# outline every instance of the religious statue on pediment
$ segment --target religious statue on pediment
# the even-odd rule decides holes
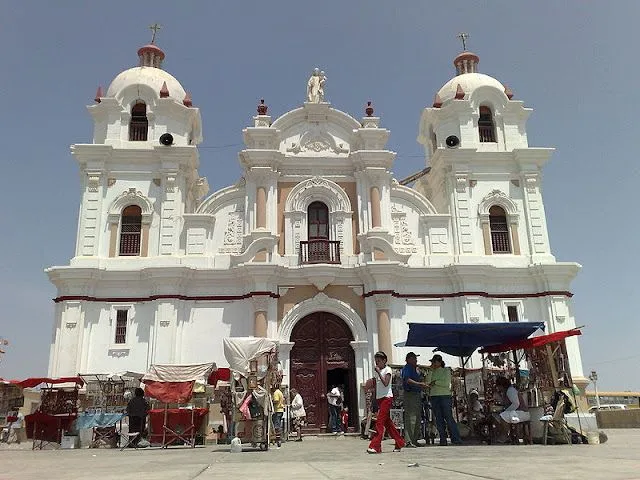
[[[321,72],[319,68],[315,68],[313,71],[311,76],[308,81],[307,86],[307,101],[310,103],[320,103],[324,101],[324,87],[327,78],[323,70]]]

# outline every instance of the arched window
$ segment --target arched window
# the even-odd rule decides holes
[[[492,112],[490,108],[486,106],[480,106],[479,113],[478,127],[479,131],[479,136],[480,142],[496,142],[495,128],[493,116]]]
[[[129,128],[129,141],[146,141],[148,133],[148,121],[146,113],[146,103],[139,101],[132,107],[131,114],[131,118]]]
[[[120,242],[119,255],[124,256],[135,256],[140,255],[141,236],[142,224],[142,211],[140,207],[136,205],[131,205],[124,208],[122,212],[121,219]]]
[[[494,205],[489,210],[489,220],[491,235],[491,240],[492,250],[494,254],[507,253],[511,253],[511,245],[509,235],[509,230],[505,211],[502,207]]]

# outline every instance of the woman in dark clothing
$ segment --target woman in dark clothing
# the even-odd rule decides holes
[[[127,409],[127,414],[129,418],[129,433],[138,433],[140,434],[130,443],[137,445],[141,438],[146,424],[146,417],[150,406],[144,397],[144,391],[140,388],[135,388],[135,396],[128,402]]]

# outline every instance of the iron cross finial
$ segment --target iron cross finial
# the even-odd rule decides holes
[[[150,30],[152,30],[152,35],[151,44],[154,44],[157,33],[157,31],[161,29],[163,27],[157,23],[152,24],[154,25],[149,26]]]
[[[468,40],[469,36],[470,35],[464,32],[462,32],[457,35],[457,36],[462,42],[463,47],[463,51],[465,51],[467,50],[466,45],[466,41]]]

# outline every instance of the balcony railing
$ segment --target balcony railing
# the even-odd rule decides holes
[[[491,237],[492,247],[493,253],[511,253],[510,240],[508,231],[491,231]]]
[[[489,143],[493,142],[494,143],[496,142],[494,126],[490,125],[479,125],[479,132],[480,142],[485,143]]]
[[[315,264],[319,263],[340,264],[340,241],[334,241],[323,239],[317,239],[313,240],[300,242],[300,264]]]

